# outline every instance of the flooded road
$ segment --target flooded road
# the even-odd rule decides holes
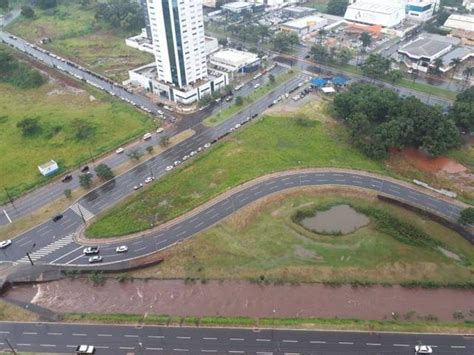
[[[474,291],[445,289],[410,289],[397,286],[389,287],[374,286],[354,288],[350,286],[332,287],[319,284],[287,285],[264,285],[246,282],[230,282],[209,281],[205,283],[186,283],[181,280],[138,280],[122,282],[110,278],[103,286],[95,285],[87,279],[64,280],[32,286],[18,286],[7,292],[6,297],[33,303],[56,312],[83,312],[143,314],[148,313],[181,316],[237,316],[260,317],[334,317],[383,320],[392,318],[395,313],[403,320],[409,313],[412,320],[432,315],[441,320],[453,320],[453,312],[462,311],[466,319],[474,319]]]

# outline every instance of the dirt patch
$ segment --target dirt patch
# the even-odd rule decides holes
[[[178,280],[156,280],[119,282],[115,280],[108,280],[104,286],[98,286],[85,279],[75,280],[67,279],[35,286],[18,286],[8,292],[7,297],[27,301],[57,312],[85,312],[142,314],[146,313],[165,314],[180,316],[203,316],[208,315],[225,316],[274,317],[333,317],[367,319],[391,319],[393,314],[402,316],[408,313],[416,314],[415,318],[433,315],[444,320],[453,320],[453,312],[460,311],[469,319],[469,310],[474,309],[474,291],[442,289],[406,289],[398,286],[386,287],[354,288],[350,286],[332,287],[319,284],[289,285],[263,285],[244,282],[224,282],[212,281],[205,284],[199,283],[188,283]]]
[[[399,159],[404,160],[411,165],[424,172],[430,173],[443,172],[451,174],[455,174],[464,172],[468,169],[452,159],[443,156],[434,158],[430,157],[418,149],[412,148],[405,148],[399,151],[392,151],[391,154]]]

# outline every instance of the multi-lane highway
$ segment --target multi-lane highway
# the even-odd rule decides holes
[[[278,330],[270,329],[195,328],[190,328],[95,325],[47,323],[0,323],[0,349],[9,350],[8,342],[16,351],[58,353],[73,353],[76,346],[82,344],[95,345],[97,355],[146,354],[175,354],[179,353],[198,354],[212,353],[217,354],[343,354],[384,354],[397,355],[412,354],[416,344],[431,345],[435,354],[474,354],[474,337],[457,335],[412,334],[394,333]]]

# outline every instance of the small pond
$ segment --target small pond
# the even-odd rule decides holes
[[[321,234],[349,234],[362,227],[369,224],[370,220],[367,216],[358,212],[348,205],[339,205],[331,207],[329,210],[323,211],[317,211],[315,216],[303,218],[300,223],[306,228]]]

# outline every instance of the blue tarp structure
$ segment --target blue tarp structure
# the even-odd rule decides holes
[[[328,82],[328,80],[324,78],[316,77],[317,78],[313,78],[310,83],[313,87],[317,87],[320,88],[325,86]]]
[[[335,76],[332,80],[333,84],[339,86],[345,86],[350,80],[351,79],[345,76]]]

